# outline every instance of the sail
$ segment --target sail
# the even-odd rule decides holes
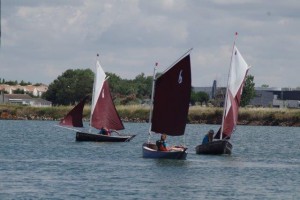
[[[109,81],[105,80],[101,91],[96,101],[91,120],[91,126],[98,129],[105,127],[109,129],[120,130],[124,129],[123,123],[122,122],[118,114],[112,99],[111,94],[109,88],[108,82]]]
[[[177,136],[184,134],[187,118],[190,100],[191,88],[191,72],[190,55],[187,55],[170,68],[164,73],[156,79],[155,86],[152,120],[151,131],[158,133],[164,133],[168,135]]]
[[[88,97],[87,95],[86,97],[77,104],[60,122],[59,125],[66,126],[79,127],[83,127],[82,119],[83,115],[83,111],[84,105]]]
[[[220,129],[216,135],[215,138],[221,139],[224,138],[229,139],[235,128],[237,123],[238,117],[238,112],[242,93],[246,77],[249,67],[245,61],[235,45],[234,46],[232,56],[230,71],[226,95],[224,111],[224,118],[222,124],[223,128],[223,132],[220,135],[221,127]]]
[[[96,71],[94,81],[93,91],[92,100],[91,111],[91,115],[92,117],[94,112],[97,104],[97,102],[100,96],[100,92],[101,92],[104,81],[105,81],[106,75],[99,62],[100,61],[97,61],[96,66]]]

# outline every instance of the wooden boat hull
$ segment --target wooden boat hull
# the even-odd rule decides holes
[[[142,147],[143,149],[143,158],[147,158],[162,159],[174,159],[185,160],[187,156],[187,151],[186,153],[187,148],[184,148],[183,151],[158,151],[156,145],[152,143],[144,143]]]
[[[81,132],[76,132],[76,141],[86,141],[103,142],[129,142],[133,137],[134,139],[135,135],[117,136],[110,136],[98,134],[89,133]]]
[[[232,148],[232,144],[227,140],[215,140],[217,141],[213,141],[206,144],[203,144],[196,146],[196,153],[199,154],[212,154],[216,155],[221,154],[231,154]]]

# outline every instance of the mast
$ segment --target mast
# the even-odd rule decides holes
[[[149,132],[148,143],[150,142],[151,132],[151,122],[152,118],[153,106],[153,102],[154,96],[155,86],[154,88],[156,79],[155,77],[156,75],[156,71],[158,64],[159,63],[155,63],[155,65],[153,73],[152,89],[150,104],[149,123],[148,121],[149,125]]]
[[[1,47],[1,0],[0,1],[0,49]]]
[[[235,42],[237,38],[238,33],[236,32],[235,34],[234,41],[232,49],[232,51],[230,65],[228,77],[227,82],[226,92],[225,96],[225,100],[223,108],[223,112],[222,121],[221,127],[220,138],[222,141],[223,136],[224,122],[225,118],[225,114],[227,114],[226,111],[227,106],[228,92],[230,78],[232,67],[232,60],[235,44]]]
[[[95,93],[95,86],[96,82],[97,70],[97,63],[99,59],[99,54],[97,54],[96,65],[96,69],[94,77],[93,89],[92,94],[92,101],[90,111],[90,119],[89,128],[89,132],[91,132],[92,115],[93,111],[94,103],[95,99],[94,101]]]

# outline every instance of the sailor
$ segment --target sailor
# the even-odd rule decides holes
[[[105,127],[102,127],[99,132],[99,134],[106,135],[110,135],[110,130]]]
[[[161,139],[156,141],[156,145],[157,145],[159,151],[167,151],[169,150],[168,145],[166,141],[166,139],[167,135],[165,134],[161,134]]]
[[[213,141],[214,130],[213,132],[213,130],[209,130],[208,132],[204,137],[202,141],[202,144],[206,144]]]

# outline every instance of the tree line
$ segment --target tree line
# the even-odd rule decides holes
[[[47,92],[43,94],[43,98],[50,101],[55,105],[72,105],[78,102],[86,96],[88,95],[91,96],[93,88],[94,73],[89,69],[77,69],[75,70],[69,69],[52,82],[49,86]],[[152,80],[152,76],[147,76],[143,73],[136,76],[133,80],[123,79],[119,76],[113,73],[108,72],[107,75],[111,93],[115,103],[116,104],[126,105],[131,104],[139,104],[145,102],[151,98]],[[192,93],[193,98],[192,103],[200,101],[208,101],[209,99],[208,95],[202,92]]]
[[[89,96],[91,100],[91,96],[93,88],[94,74],[92,70],[88,69],[68,69],[61,75],[50,84],[46,93],[44,93],[42,97],[47,100],[52,102],[53,105],[74,105],[86,96]],[[149,101],[151,97],[152,81],[152,76],[147,76],[143,73],[139,74],[133,80],[123,79],[119,76],[113,73],[108,73],[105,74],[109,77],[108,80],[109,85],[112,96],[116,105],[141,104],[141,103]],[[192,90],[191,93],[191,104],[194,105],[197,103],[203,104],[207,104],[209,101],[209,95],[204,92],[196,92]],[[251,77],[246,80],[244,92],[247,91],[249,95],[244,95],[247,100],[244,100],[245,103],[243,105],[248,103],[253,96],[254,86],[253,80],[254,76]]]
[[[38,83],[32,84],[31,82],[27,82],[23,80],[22,79],[19,83],[16,79],[15,81],[9,80],[8,81],[3,78],[4,79],[0,78],[0,84],[5,84],[14,86],[17,85],[25,86],[30,85],[38,86],[42,85],[42,83]]]

